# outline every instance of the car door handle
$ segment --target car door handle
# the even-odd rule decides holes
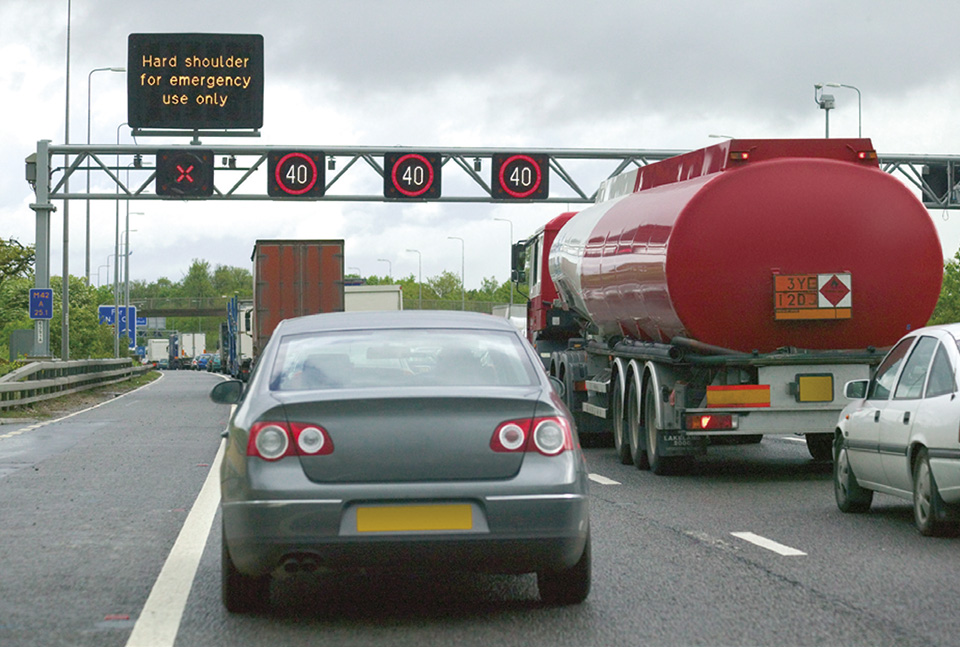
[[[908,424],[910,420],[910,413],[908,410],[906,413],[905,411],[903,418],[903,422],[904,424]]]
[[[879,422],[880,418],[880,410],[876,410],[878,411],[875,411],[874,420],[875,422]]]

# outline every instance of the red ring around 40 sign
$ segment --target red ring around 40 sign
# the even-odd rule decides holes
[[[411,153],[403,156],[398,159],[391,170],[391,177],[393,184],[397,191],[409,197],[417,197],[427,192],[433,184],[434,180],[434,170],[432,165],[423,155]],[[424,184],[423,188],[415,191],[411,191],[404,188],[398,180],[397,173],[401,165],[410,158],[421,162],[428,172],[427,180]]]
[[[515,198],[524,198],[529,196],[536,192],[540,185],[542,180],[542,174],[540,166],[534,159],[526,155],[514,155],[506,160],[500,167],[499,175],[500,187],[507,193]],[[523,192],[515,191],[508,186],[504,176],[509,166],[516,161],[523,161],[529,164],[536,172],[536,180],[532,184],[531,188]]]
[[[300,152],[291,152],[284,156],[277,162],[275,170],[275,177],[277,185],[286,192],[292,195],[300,195],[306,193],[311,190],[316,183],[318,178],[318,170],[316,164],[310,156]],[[311,172],[311,179],[302,189],[294,189],[286,185],[282,177],[282,172],[285,162],[292,158],[298,158],[303,160],[309,165]]]

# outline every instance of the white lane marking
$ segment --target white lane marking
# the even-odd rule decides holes
[[[732,532],[731,535],[739,538],[763,548],[770,550],[783,556],[804,556],[806,553],[750,532]]]
[[[601,475],[590,473],[588,475],[589,479],[599,484],[606,485],[620,485],[620,482],[610,479]]]
[[[223,440],[201,490],[156,581],[127,642],[127,647],[173,647],[177,635],[182,616],[211,527],[220,502],[219,471],[226,445]]]

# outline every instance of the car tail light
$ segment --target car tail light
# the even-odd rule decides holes
[[[250,430],[247,448],[247,455],[273,461],[287,456],[326,455],[333,452],[334,447],[328,433],[321,426],[304,423],[294,423],[290,425],[284,422],[273,422],[268,421],[255,423]]]
[[[491,439],[490,446],[493,451],[502,453],[521,452],[537,452],[549,456],[556,455],[573,448],[572,430],[566,419],[559,417],[540,418],[506,421],[498,426]]]
[[[327,455],[332,453],[334,449],[333,443],[326,430],[317,425],[301,423],[292,423],[291,427],[296,442],[296,446],[300,455]]]

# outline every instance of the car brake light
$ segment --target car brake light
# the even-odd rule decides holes
[[[547,456],[554,456],[573,448],[572,430],[566,419],[559,417],[546,417],[542,418],[507,421],[499,425],[490,441],[490,446],[493,451],[502,453],[521,452],[538,452]]]
[[[290,425],[280,422],[265,421],[256,423],[250,429],[247,448],[247,455],[261,458],[271,462],[287,456],[306,455],[326,455],[332,453],[334,449],[333,443],[327,432],[321,426],[304,423],[294,423]]]

